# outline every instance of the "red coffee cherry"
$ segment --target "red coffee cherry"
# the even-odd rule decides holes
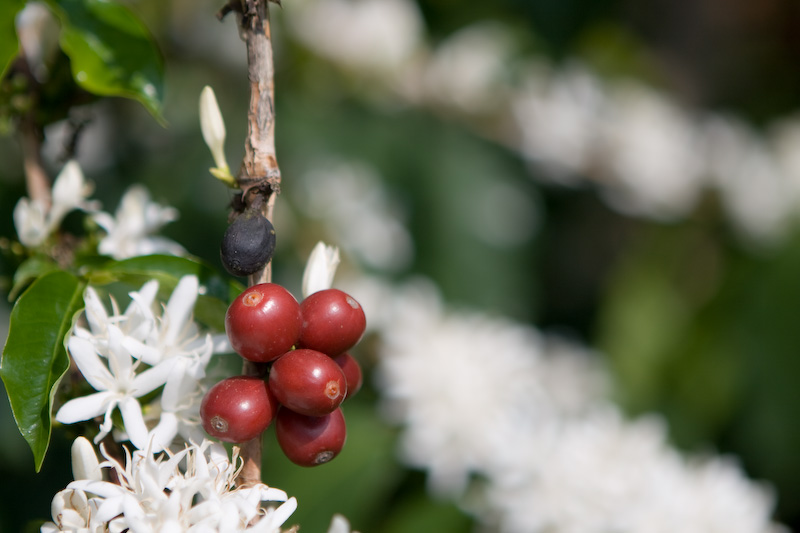
[[[364,312],[360,305],[356,300],[346,293],[337,289],[327,289],[312,294],[303,300],[300,306],[302,315],[302,327],[299,343],[300,347],[313,349],[334,357],[352,348],[361,338],[366,328],[366,320]]]
[[[269,376],[269,388],[282,405],[298,413],[310,416],[320,416],[330,413],[340,405],[347,393],[347,382],[342,370],[333,359],[320,352],[308,349],[297,349],[287,353],[276,360],[272,365]]]
[[[360,365],[354,357],[346,352],[335,357],[334,360],[342,370],[346,378],[347,390],[345,397],[346,399],[356,394],[362,386],[363,382],[363,374]]]
[[[234,350],[244,358],[256,362],[268,362],[277,358],[292,348],[298,341],[302,325],[302,319],[299,304],[291,293],[281,286],[273,283],[265,283],[250,287],[239,295],[228,308],[225,319],[225,329]]]
[[[339,454],[344,445],[346,438],[346,429],[344,417],[341,409],[337,409],[330,413],[321,417],[315,417],[299,414],[283,406],[279,410],[276,419],[276,435],[279,445],[286,456],[295,464],[308,467],[315,466],[328,462]]]
[[[275,417],[279,404],[263,379],[251,376],[236,376],[221,381],[209,389],[201,402],[200,413],[203,427],[208,434],[226,442],[238,443],[253,439],[262,433]]]

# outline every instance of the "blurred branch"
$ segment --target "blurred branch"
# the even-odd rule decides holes
[[[32,72],[24,54],[20,54],[15,61],[14,68],[17,72],[24,75],[28,87],[29,107],[20,118],[18,128],[23,156],[23,162],[26,181],[27,195],[33,200],[41,203],[48,209],[51,203],[51,188],[50,181],[42,160],[41,153],[42,142],[44,137],[41,125],[37,123],[35,116],[36,104],[38,100],[39,84]]]

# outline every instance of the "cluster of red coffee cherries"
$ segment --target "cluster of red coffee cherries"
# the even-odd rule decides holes
[[[340,453],[346,438],[345,423],[340,404],[359,390],[362,383],[362,372],[358,362],[347,352],[361,339],[366,327],[365,315],[359,303],[349,295],[337,289],[321,290],[310,295],[299,303],[291,293],[278,284],[264,283],[250,287],[237,297],[228,309],[225,320],[226,332],[234,350],[246,360],[268,364],[268,377],[240,376],[228,378],[214,385],[203,398],[200,411],[203,427],[210,435],[227,442],[243,442],[259,436],[274,420],[277,439],[284,454],[294,463],[305,467],[326,463]]]

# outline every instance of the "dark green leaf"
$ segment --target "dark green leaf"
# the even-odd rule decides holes
[[[39,278],[23,293],[12,310],[8,336],[0,364],[0,373],[6,389],[18,428],[33,451],[36,471],[40,469],[50,441],[53,398],[58,383],[69,367],[69,359],[64,346],[64,338],[70,330],[74,316],[83,306],[82,296],[85,284],[69,272],[53,271]]]
[[[63,25],[60,40],[61,49],[70,57],[73,76],[79,85],[92,93],[105,96],[120,96],[134,99],[142,103],[158,120],[163,121],[161,110],[163,98],[163,60],[152,37],[139,18],[125,6],[105,0],[48,0]]]
[[[17,269],[14,274],[13,281],[13,285],[9,295],[9,301],[13,301],[22,291],[25,287],[39,277],[47,273],[58,269],[58,265],[49,258],[45,256],[33,256],[24,261]]]
[[[19,50],[19,41],[17,35],[15,23],[15,17],[25,4],[25,0],[3,0],[0,4],[0,80],[5,74],[7,69]]]
[[[224,330],[224,316],[230,301],[243,291],[244,287],[233,281],[228,281],[206,264],[186,258],[162,255],[153,255],[137,257],[121,261],[111,261],[91,274],[92,285],[119,281],[137,287],[152,279],[159,281],[162,289],[172,290],[181,278],[186,275],[196,275],[200,283],[205,289],[205,293],[199,297],[195,309],[195,317],[202,323],[218,331]]]

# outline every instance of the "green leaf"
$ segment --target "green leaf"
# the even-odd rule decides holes
[[[69,367],[69,359],[64,346],[64,339],[70,330],[74,316],[83,306],[84,283],[68,272],[54,271],[39,278],[23,293],[12,310],[8,336],[0,364],[0,373],[6,389],[17,426],[33,452],[36,471],[40,470],[48,447],[51,433],[51,415],[54,395],[59,382]]]
[[[25,287],[39,277],[47,273],[58,269],[58,265],[51,259],[45,256],[34,256],[25,260],[16,270],[13,277],[13,285],[9,295],[9,301],[15,300]]]
[[[140,19],[125,6],[106,0],[47,0],[62,23],[60,42],[61,48],[70,58],[73,77],[80,86],[88,91],[101,96],[119,96],[134,99],[142,103],[157,120],[164,122],[161,112],[163,96],[163,59],[152,37]]]
[[[205,263],[182,257],[159,255],[137,257],[120,261],[111,261],[91,273],[91,284],[96,285],[113,282],[124,282],[137,288],[146,282],[153,279],[159,281],[162,289],[171,290],[176,286],[181,277],[194,274],[205,289],[205,293],[199,296],[194,310],[196,319],[207,326],[219,331],[224,330],[224,318],[229,302],[245,289],[237,282],[227,280],[219,275],[216,271]]]

